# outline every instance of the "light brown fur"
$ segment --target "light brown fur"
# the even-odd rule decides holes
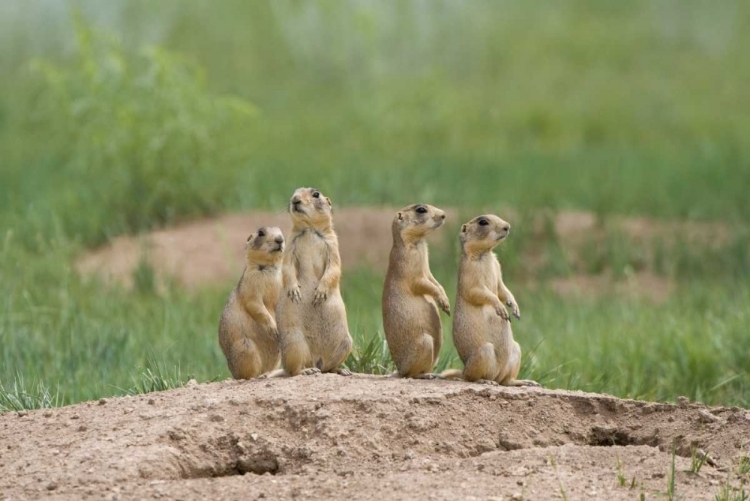
[[[285,293],[277,305],[283,372],[279,371],[272,376],[307,374],[322,372],[335,372],[348,376],[349,371],[341,367],[351,351],[352,339],[348,329],[345,306],[340,293],[341,264],[337,236],[333,229],[331,200],[313,188],[298,188],[291,199],[289,209],[293,225],[283,262],[283,288]]]
[[[279,345],[275,311],[282,285],[281,264],[284,246],[284,238],[280,228],[272,228],[262,228],[248,238],[246,245],[246,266],[240,281],[230,295],[222,314],[218,330],[219,342],[232,376],[237,379],[251,379],[277,368],[279,363]]]
[[[492,249],[509,235],[510,225],[496,215],[483,215],[475,218],[462,226],[460,234],[462,253],[458,274],[458,287],[453,324],[453,339],[459,355],[464,364],[463,377],[468,381],[511,386],[539,386],[535,381],[517,379],[521,363],[521,348],[513,339],[510,316],[506,304],[513,316],[520,320],[520,312],[517,301],[503,282],[500,264]]]
[[[442,343],[442,327],[438,307],[450,315],[450,305],[444,289],[433,276],[429,267],[428,248],[424,238],[427,234],[441,226],[445,219],[445,212],[435,207],[424,204],[417,204],[402,208],[392,222],[393,243],[382,298],[383,325],[387,342],[400,377],[429,378],[438,377],[431,372],[437,360]]]

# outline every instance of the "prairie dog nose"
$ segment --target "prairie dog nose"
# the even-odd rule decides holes
[[[284,240],[282,236],[276,236],[274,240],[276,243],[281,244],[285,241]]]
[[[511,226],[510,225],[506,223],[503,227],[503,229],[507,232],[509,232],[511,228]]]

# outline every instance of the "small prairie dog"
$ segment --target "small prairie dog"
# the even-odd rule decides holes
[[[273,376],[285,375],[294,376],[301,374],[306,375],[321,372],[334,372],[344,375],[351,375],[349,371],[341,367],[351,351],[353,342],[348,327],[345,306],[340,293],[341,263],[337,236],[333,229],[331,200],[314,188],[299,188],[293,194],[289,206],[293,227],[284,255],[282,271],[284,294],[276,307],[279,321],[280,345],[283,371],[276,372]]]
[[[276,227],[260,228],[248,237],[246,245],[246,266],[239,282],[230,295],[222,314],[219,324],[218,333],[220,346],[226,358],[230,372],[235,379],[250,379],[276,369],[279,363],[279,350],[277,324],[275,318],[275,310],[281,290],[282,284],[281,264],[285,241],[282,231]]]
[[[462,251],[458,274],[458,287],[453,324],[453,339],[459,355],[464,365],[462,376],[467,381],[508,386],[540,386],[535,381],[516,379],[521,366],[521,350],[519,344],[514,341],[507,306],[515,318],[520,319],[520,311],[517,301],[503,282],[500,263],[492,250],[509,235],[510,225],[496,215],[481,215],[462,225],[460,232]]]
[[[398,370],[396,375],[403,377],[430,379],[438,376],[432,373],[442,344],[442,327],[438,307],[450,315],[450,305],[444,289],[432,275],[429,267],[428,248],[424,239],[426,235],[443,225],[446,216],[444,211],[426,204],[416,204],[402,208],[396,215],[392,223],[393,245],[391,250],[382,299],[383,325],[388,346]]]

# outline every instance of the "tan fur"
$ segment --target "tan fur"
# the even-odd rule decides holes
[[[331,201],[314,188],[298,188],[291,199],[289,209],[293,225],[283,262],[283,286],[285,293],[277,305],[277,315],[279,326],[283,372],[276,372],[273,376],[307,374],[319,372],[336,372],[344,375],[351,374],[341,367],[351,351],[352,341],[348,328],[345,306],[340,293],[341,263],[337,237],[333,227]]]
[[[246,245],[246,266],[240,281],[230,295],[221,317],[218,330],[219,342],[232,376],[237,379],[248,379],[253,378],[277,368],[279,363],[279,346],[275,310],[281,290],[282,282],[281,264],[284,246],[284,238],[281,230],[275,227],[262,228],[248,238]]]
[[[400,377],[429,378],[438,377],[431,372],[437,360],[442,343],[442,328],[438,307],[450,315],[450,305],[444,289],[432,275],[429,267],[428,248],[424,238],[427,234],[441,226],[445,220],[445,212],[427,204],[416,204],[404,208],[398,212],[392,223],[393,243],[382,298],[383,325],[387,342]],[[424,213],[417,212],[424,209]]]
[[[500,264],[492,249],[509,235],[510,225],[496,215],[483,215],[475,218],[462,226],[460,234],[462,253],[458,274],[458,287],[453,324],[453,339],[459,355],[464,364],[463,377],[468,381],[511,386],[539,386],[535,381],[517,379],[521,363],[521,350],[519,344],[514,341],[507,306],[514,317],[521,319],[518,303],[503,282]]]

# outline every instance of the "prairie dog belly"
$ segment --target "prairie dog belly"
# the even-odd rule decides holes
[[[314,291],[317,286],[320,279],[324,272],[328,259],[328,254],[329,250],[326,242],[312,231],[307,231],[297,237],[295,253],[295,258],[298,264],[298,281],[303,291]]]
[[[433,298],[427,295],[414,295],[399,284],[390,287],[386,292],[388,310],[389,322],[396,323],[404,329],[408,329],[412,328],[423,323],[423,319],[428,318],[434,313],[437,314],[438,310],[437,304]]]

